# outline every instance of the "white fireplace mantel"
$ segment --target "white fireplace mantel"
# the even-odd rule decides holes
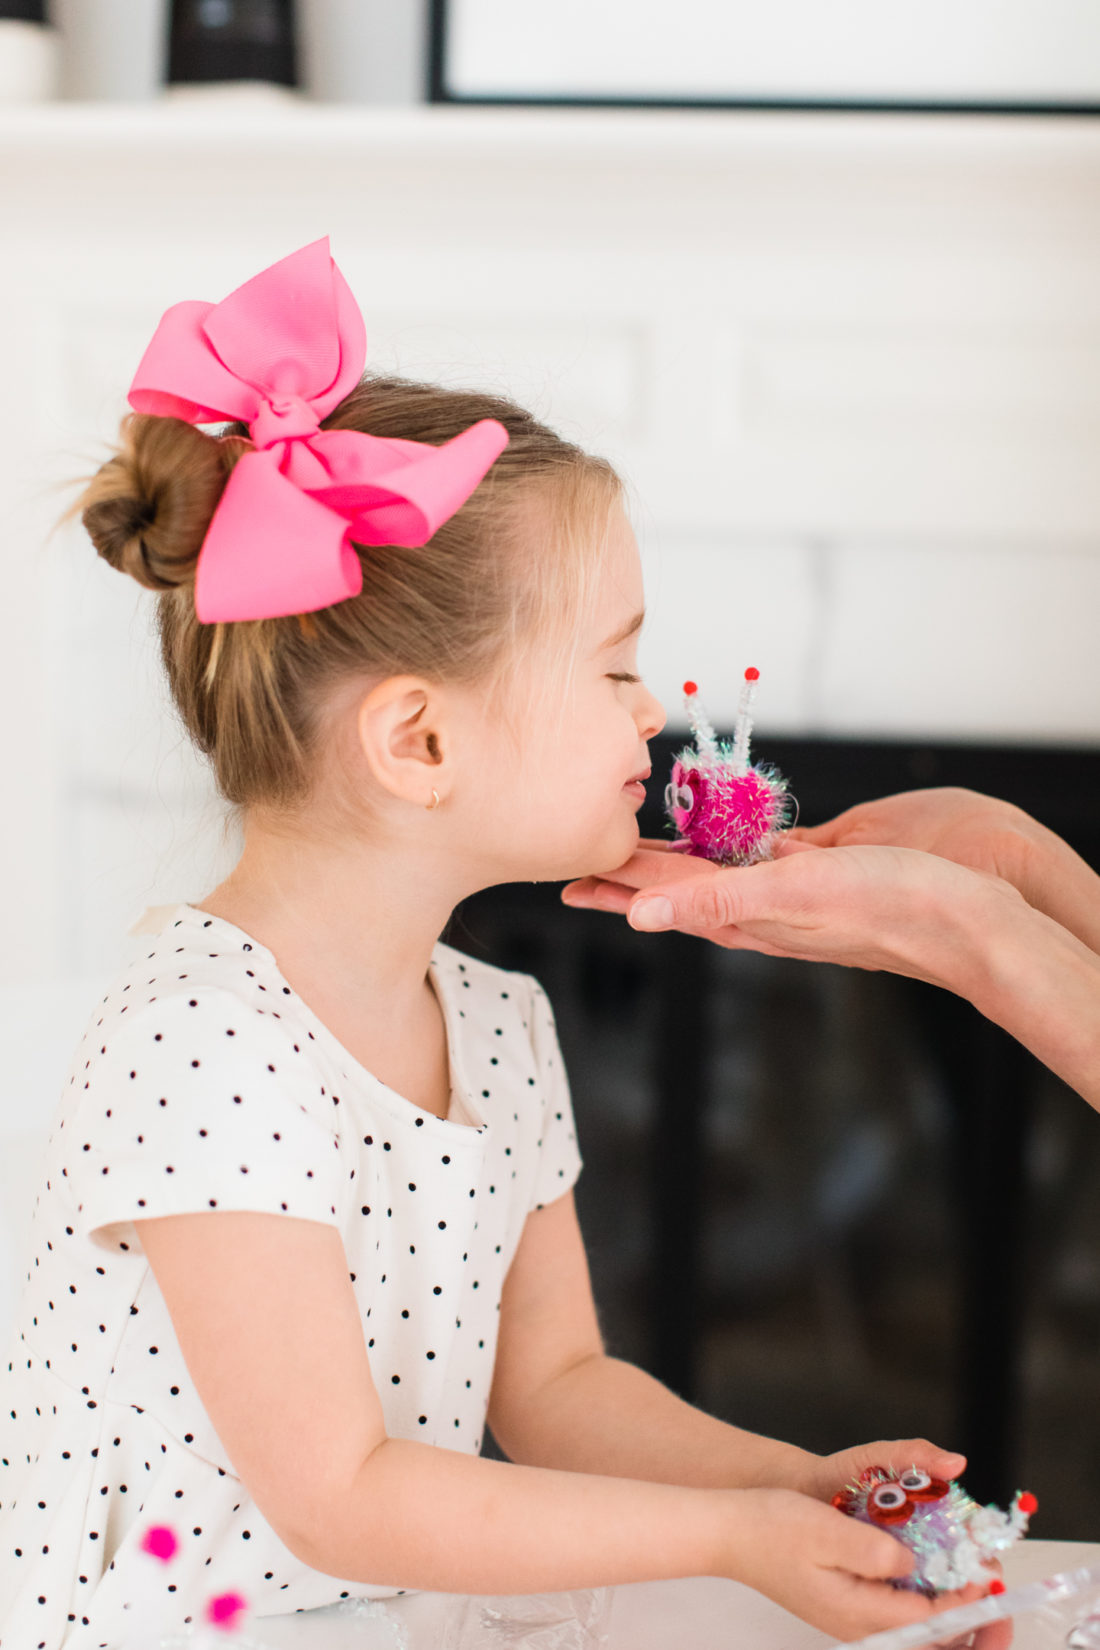
[[[247,87],[232,95],[172,94],[154,106],[49,105],[0,111],[0,329],[6,373],[0,408],[0,551],[14,628],[0,660],[7,752],[23,806],[6,810],[4,847],[22,871],[8,913],[29,972],[49,973],[74,909],[90,967],[101,927],[143,900],[189,887],[170,837],[211,842],[209,791],[155,697],[148,600],[97,561],[77,528],[46,535],[68,496],[50,489],[104,456],[137,361],[163,309],[184,297],[219,298],[268,262],[325,233],[365,312],[373,367],[511,391],[571,436],[614,458],[631,482],[651,597],[647,673],[675,713],[678,681],[694,675],[719,721],[731,714],[742,665],[761,668],[761,729],[1097,743],[1100,728],[1100,121],[1084,117],[326,107]]]

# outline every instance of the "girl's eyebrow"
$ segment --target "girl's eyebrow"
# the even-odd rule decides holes
[[[620,644],[636,633],[641,627],[645,618],[645,609],[638,612],[624,627],[603,643],[599,651],[606,651]]]

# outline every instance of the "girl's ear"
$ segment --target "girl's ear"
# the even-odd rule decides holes
[[[412,676],[389,677],[370,691],[359,706],[357,726],[360,745],[371,772],[381,787],[395,798],[428,808],[443,800],[451,780],[450,740],[445,692],[437,685]]]

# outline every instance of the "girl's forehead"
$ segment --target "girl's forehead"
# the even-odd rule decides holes
[[[605,614],[615,608],[628,609],[631,615],[643,606],[643,583],[640,552],[633,529],[622,508],[616,508],[612,513],[608,524],[606,550],[601,562],[601,574],[597,587],[597,605],[603,606]]]

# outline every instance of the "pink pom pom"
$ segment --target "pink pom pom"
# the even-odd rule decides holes
[[[174,1532],[169,1526],[151,1526],[145,1533],[141,1541],[141,1550],[165,1563],[171,1562],[178,1550],[179,1542]]]
[[[699,855],[724,863],[745,863],[756,857],[770,836],[785,825],[787,807],[784,782],[754,767],[739,775],[721,767],[685,767],[681,759],[673,767],[669,813],[676,827]]]
[[[209,1623],[225,1631],[233,1631],[242,1615],[248,1610],[247,1601],[239,1594],[232,1592],[214,1596],[206,1605],[206,1616]]]
[[[746,865],[770,856],[776,837],[790,824],[791,802],[784,778],[767,765],[752,765],[748,757],[752,722],[750,712],[760,672],[750,665],[745,671],[733,742],[720,741],[697,698],[697,683],[684,682],[685,704],[696,744],[681,751],[676,758],[665,797],[667,815],[690,852],[723,865]]]

